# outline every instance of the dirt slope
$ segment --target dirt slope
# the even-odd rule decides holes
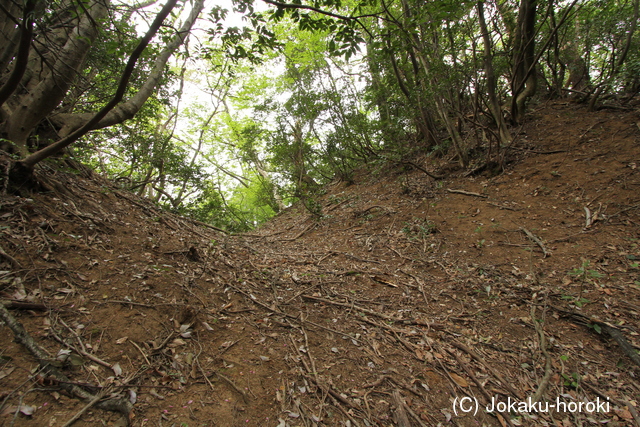
[[[354,185],[335,183],[320,200],[325,216],[316,222],[301,207],[293,207],[253,233],[232,237],[164,212],[97,177],[42,171],[54,191],[25,198],[4,195],[0,202],[0,288],[5,305],[68,380],[94,395],[100,393],[134,402],[130,423],[140,426],[281,426],[594,425],[625,426],[639,423],[640,383],[637,361],[640,303],[640,215],[640,116],[637,111],[609,110],[591,113],[575,105],[551,104],[539,107],[517,138],[506,173],[493,177],[455,175],[436,182],[417,169],[373,164],[358,176]],[[62,426],[87,404],[59,390],[60,380],[41,375],[35,359],[7,326],[0,328],[0,425]],[[544,411],[527,415],[513,406],[501,414],[485,410],[492,399],[518,403],[535,395],[550,403],[609,402],[608,411]],[[74,425],[125,425],[122,414],[90,407]],[[453,402],[466,396],[479,400],[478,414],[455,414]],[[436,170],[427,160],[417,159],[423,167]]]

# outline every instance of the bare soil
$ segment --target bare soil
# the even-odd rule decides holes
[[[2,196],[0,210],[0,292],[5,306],[47,355],[46,361],[87,392],[130,401],[134,409],[128,416],[91,406],[73,425],[196,426],[371,426],[640,425],[640,367],[637,363],[640,346],[640,111],[608,110],[588,112],[582,106],[555,102],[536,107],[508,153],[509,161],[503,174],[451,172],[447,160],[415,159],[423,168],[448,175],[438,182],[411,166],[372,163],[357,173],[354,183],[334,182],[318,200],[324,215],[318,220],[298,204],[250,234],[231,236],[168,213],[94,175],[69,173],[52,168],[39,172],[52,189],[29,197]],[[62,426],[88,404],[60,390],[61,380],[42,372],[38,361],[6,325],[0,328],[0,426]],[[529,414],[514,406],[498,413],[486,410],[491,401],[521,403],[530,398],[566,403],[574,411],[543,410]],[[478,400],[478,413],[464,413],[454,405],[466,396]],[[607,411],[588,411],[584,403],[608,402]]]

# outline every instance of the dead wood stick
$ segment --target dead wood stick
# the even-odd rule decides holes
[[[0,301],[5,307],[9,309],[22,310],[28,310],[47,311],[51,309],[44,304],[38,303],[32,303],[19,301],[7,300]]]
[[[129,340],[129,341],[140,353],[142,355],[148,366],[153,366],[147,357],[147,355],[142,351],[141,347],[132,340]]]
[[[307,349],[306,354],[308,358],[311,365],[311,369],[310,373],[312,373],[316,378],[319,382],[318,375],[318,373],[312,353],[309,345],[308,336],[306,331],[302,325],[301,327],[302,331],[304,335],[305,341],[306,351]]]
[[[547,155],[551,154],[564,153],[568,152],[568,150],[554,150],[546,151],[532,150],[515,147],[507,147],[507,149],[512,150],[520,151],[529,153]]]
[[[88,392],[82,388],[70,382],[69,379],[49,363],[50,357],[41,347],[37,345],[33,339],[24,328],[8,311],[1,303],[0,305],[0,317],[14,333],[17,342],[24,346],[38,361],[44,372],[58,380],[58,386],[63,390],[76,397],[86,401],[92,401],[96,396]],[[127,398],[114,398],[99,402],[95,406],[101,409],[120,413],[124,415],[128,426],[130,422],[130,416],[133,406]]]
[[[358,306],[354,304],[342,303],[319,297],[316,297],[308,295],[301,295],[303,299],[308,299],[325,303],[353,309],[373,316],[378,317],[391,322],[398,322],[402,320],[399,319]]]
[[[227,285],[236,291],[244,295],[255,304],[267,310],[268,311],[304,324],[305,323],[324,330],[340,335],[345,335],[345,333],[336,330],[319,324],[311,321],[302,319],[297,316],[292,315],[285,312],[274,309],[263,303],[258,301],[249,294],[245,292],[233,285],[229,284]],[[351,339],[361,344],[364,341],[351,337]],[[304,295],[301,296],[304,298]]]
[[[636,209],[640,207],[640,204],[636,204],[636,205],[631,206],[623,209],[618,212],[608,216],[609,219],[621,215],[621,214],[630,210]]]
[[[463,368],[467,374],[476,385],[486,399],[487,403],[491,402],[492,398],[491,397],[482,384],[476,377],[471,370],[467,364],[463,362],[457,354],[453,351],[446,349],[447,352],[453,356],[456,360],[457,364]],[[506,414],[499,412],[500,415],[503,419],[508,425],[513,426],[510,420],[509,414]]]
[[[549,254],[543,243],[540,238],[539,238],[527,229],[523,227],[520,227],[520,230],[525,233],[528,237],[540,247],[543,252],[543,256],[546,258]]]
[[[444,176],[442,176],[436,175],[430,172],[426,169],[419,165],[413,162],[409,161],[404,161],[401,163],[407,164],[421,171],[430,177],[435,180],[440,180],[444,178]]]
[[[238,393],[242,396],[245,403],[248,403],[248,396],[237,386],[235,384],[232,380],[219,372],[214,372],[215,375],[222,379],[228,384]]]
[[[335,399],[341,403],[353,409],[360,411],[362,409],[337,392],[329,385],[318,381],[312,376],[308,374],[303,373],[302,375],[309,380],[314,383],[317,387],[330,395]]]
[[[63,345],[67,347],[71,348],[79,354],[95,362],[96,363],[113,370],[113,365],[98,358],[98,357],[91,354],[82,349],[71,345],[63,339],[51,329],[50,332],[52,337]]]
[[[384,206],[378,205],[372,205],[362,211],[362,215],[363,214],[375,208],[378,208],[383,210],[387,212],[388,213],[396,213],[395,211],[390,208]]]
[[[565,317],[571,318],[576,323],[587,326],[594,330],[593,326],[596,325],[604,332],[616,341],[623,351],[636,365],[640,366],[640,357],[633,347],[624,336],[619,329],[609,323],[597,320],[580,313],[576,313],[561,309],[550,305],[549,307],[560,313]]]
[[[312,223],[308,225],[301,231],[298,234],[291,238],[285,239],[280,239],[277,241],[295,241],[307,232],[314,228],[317,224],[316,222],[312,222]]]
[[[481,194],[473,192],[469,192],[464,190],[451,189],[449,188],[446,190],[450,193],[462,194],[463,195],[472,196],[482,198],[488,198],[488,196],[486,195]]]
[[[107,388],[104,388],[99,391],[99,393],[89,402],[68,421],[61,427],[69,427],[74,423],[86,412],[92,407],[101,399],[103,398],[107,391]]]
[[[331,254],[336,254],[343,255],[347,257],[349,257],[358,261],[371,263],[375,263],[380,264],[380,262],[379,261],[366,259],[360,258],[351,254],[344,252],[335,251],[331,251]]]
[[[640,415],[635,408],[630,402],[629,399],[624,396],[623,395],[623,400],[622,400],[626,405],[629,411],[634,419],[637,427],[640,427]]]
[[[11,265],[14,269],[22,269],[22,267],[18,261],[10,255],[6,253],[2,247],[0,245],[0,256],[8,260]]]
[[[498,372],[492,367],[483,359],[467,346],[455,340],[451,341],[451,343],[453,346],[465,352],[485,367],[511,394],[523,400],[523,395],[512,387],[509,382],[506,381],[499,372]]]
[[[406,404],[402,398],[398,390],[393,390],[392,395],[396,408],[394,413],[394,417],[396,424],[400,427],[412,427],[408,417],[406,410]]]
[[[329,304],[350,308],[375,317],[381,318],[390,322],[396,323],[430,327],[436,329],[444,329],[443,325],[435,323],[431,323],[418,319],[400,319],[380,313],[352,304],[342,303],[319,297],[316,297],[308,295],[301,295],[302,298],[322,302]]]
[[[637,427],[640,427],[640,415],[637,411],[631,404],[627,398],[623,394],[622,400],[618,400],[612,397],[606,395],[601,391],[592,385],[584,381],[580,381],[580,386],[584,389],[585,386],[594,393],[602,398],[607,401],[611,401],[615,405],[621,408],[626,406],[634,419]]]
[[[211,390],[215,392],[215,388],[209,379],[209,378],[204,370],[201,365],[198,358],[196,361],[198,367],[206,382],[209,386],[211,389]]]
[[[496,207],[500,209],[504,209],[514,211],[516,211],[516,209],[512,207],[501,205],[500,205],[496,203],[491,202],[487,202],[488,204]]]
[[[547,350],[545,334],[541,326],[535,317],[535,305],[531,305],[531,318],[538,336],[540,349],[541,352],[545,358],[545,372],[543,377],[538,386],[538,388],[531,398],[534,403],[536,403],[540,401],[546,391],[552,372],[551,358]]]

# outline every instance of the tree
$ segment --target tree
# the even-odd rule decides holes
[[[126,22],[112,20],[117,14],[112,0],[86,2],[70,0],[64,0],[47,5],[41,0],[28,0],[23,7],[14,1],[9,9],[2,7],[3,17],[1,24],[5,39],[13,41],[20,35],[20,43],[7,43],[1,57],[6,61],[0,64],[1,101],[0,124],[1,149],[23,157],[13,168],[13,178],[28,177],[35,164],[57,153],[90,131],[118,124],[133,117],[153,94],[162,78],[167,60],[185,40],[204,6],[204,0],[195,0],[189,14],[178,30],[164,36],[163,44],[155,58],[143,58],[143,53],[176,5],[177,0],[169,0],[157,14],[148,31],[136,44],[125,63],[121,57],[115,57],[111,68],[120,69],[117,81],[117,89],[107,102],[97,102],[103,106],[97,112],[89,110],[83,101],[94,88],[90,84],[97,74],[105,72],[95,69],[90,59],[93,51],[113,47],[113,37],[124,28],[128,37],[135,37],[135,29]],[[141,58],[149,68],[143,81],[132,94],[128,85]],[[30,148],[39,148],[45,147],[29,155]],[[22,18],[16,17],[22,9]]]

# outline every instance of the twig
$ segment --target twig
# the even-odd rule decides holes
[[[96,404],[99,400],[103,398],[106,393],[108,388],[102,388],[95,397],[69,420],[61,427],[69,427],[74,423],[87,411]]]
[[[419,165],[413,162],[409,161],[403,161],[402,164],[407,164],[421,171],[430,177],[435,180],[440,180],[444,178],[446,177],[442,176],[436,175],[430,172],[426,169]]]
[[[457,364],[463,368],[467,374],[476,385],[483,395],[487,401],[487,403],[492,401],[491,397],[482,384],[476,377],[471,370],[467,364],[463,362],[457,354],[453,351],[446,349],[448,353],[452,355],[456,360]],[[509,414],[505,414],[501,412],[498,412],[503,419],[508,425],[513,426],[510,420]]]
[[[228,286],[235,290],[237,292],[242,294],[251,300],[255,304],[265,309],[270,312],[274,313],[289,319],[306,324],[340,335],[344,335],[344,332],[338,331],[308,320],[301,319],[297,316],[292,315],[282,311],[277,310],[259,301],[258,301],[249,294],[229,283]],[[363,342],[363,341],[352,337],[351,339],[359,343]]]
[[[142,355],[148,366],[152,366],[151,362],[149,360],[146,355],[138,345],[133,340],[129,340],[130,343],[137,348],[141,355]]]
[[[22,267],[18,261],[10,255],[6,253],[2,247],[0,245],[0,256],[3,257],[8,260],[14,269],[22,269]]]
[[[22,310],[47,311],[54,310],[44,304],[38,303],[33,303],[18,301],[8,300],[4,300],[0,302],[0,303],[4,305],[7,309]]]
[[[411,424],[407,415],[406,408],[406,404],[402,398],[398,390],[393,390],[392,395],[393,399],[396,406],[396,410],[394,414],[394,418],[396,423],[399,427],[411,427]]]
[[[635,408],[626,397],[625,398],[624,395],[622,400],[626,405],[628,409],[635,421],[637,427],[640,427],[640,416]]]
[[[512,207],[501,205],[500,205],[496,203],[491,202],[487,202],[488,204],[496,207],[500,209],[504,209],[514,211],[516,211],[516,209]]]
[[[352,304],[342,303],[319,297],[316,297],[308,295],[302,295],[302,298],[334,305],[356,310],[391,322],[402,322],[402,319],[395,318],[387,315]]]
[[[610,219],[630,210],[636,209],[640,207],[640,204],[637,204],[623,209],[618,212],[608,216],[609,220]]]
[[[215,375],[222,379],[226,382],[238,393],[242,396],[245,403],[248,403],[248,398],[244,391],[237,387],[233,381],[224,375],[218,372],[214,372]]]
[[[546,258],[549,254],[542,241],[536,236],[527,229],[523,227],[520,227],[520,230],[524,232],[527,236],[541,248],[543,252],[543,256]]]
[[[451,343],[453,346],[465,352],[485,367],[502,385],[504,387],[513,395],[521,399],[523,398],[523,395],[512,387],[509,382],[506,381],[499,372],[498,372],[467,346],[455,340],[451,341]]]
[[[71,348],[80,355],[85,357],[100,365],[101,365],[110,369],[113,369],[113,365],[107,362],[102,360],[96,356],[91,354],[87,352],[83,348],[79,348],[72,346],[64,340],[57,334],[51,328],[50,332],[52,337],[59,342],[65,346]]]
[[[545,358],[545,372],[543,377],[538,386],[538,388],[531,398],[534,403],[538,402],[542,399],[551,378],[552,370],[551,358],[546,347],[546,338],[543,330],[540,324],[535,317],[535,305],[532,304],[531,309],[531,318],[538,336],[540,349],[541,352]]]
[[[37,345],[33,339],[24,328],[8,311],[1,303],[0,306],[0,317],[13,332],[18,342],[30,351],[33,356],[37,359],[44,372],[50,375],[59,381],[58,386],[62,389],[76,397],[88,401],[94,400],[95,396],[74,384],[69,382],[68,378],[49,363],[50,357],[41,347]],[[129,417],[133,406],[128,399],[122,398],[115,398],[96,403],[96,407],[102,409],[122,413],[125,417],[127,425],[130,421]]]
[[[515,150],[529,153],[545,155],[561,153],[565,153],[569,151],[567,150],[557,150],[545,151],[531,150],[522,148],[514,147],[507,147],[507,149],[511,150]]]
[[[488,198],[488,196],[486,195],[481,194],[473,192],[470,192],[462,190],[452,189],[448,188],[447,190],[449,193],[453,193],[466,195],[471,196],[483,198]]]
[[[583,314],[571,312],[564,310],[554,306],[549,306],[554,310],[562,314],[566,317],[572,318],[576,323],[590,327],[590,329],[594,330],[593,326],[596,325],[604,332],[616,341],[626,355],[636,364],[640,367],[640,357],[631,344],[627,340],[619,329],[605,322],[596,320]]]
[[[285,239],[280,239],[280,241],[295,241],[308,231],[309,231],[314,228],[317,224],[318,223],[313,222],[307,226],[300,232],[298,234],[291,238]]]
[[[360,258],[351,254],[344,252],[334,251],[329,252],[332,254],[336,254],[343,255],[350,258],[354,259],[358,261],[372,263],[381,264],[379,261],[366,259]]]

